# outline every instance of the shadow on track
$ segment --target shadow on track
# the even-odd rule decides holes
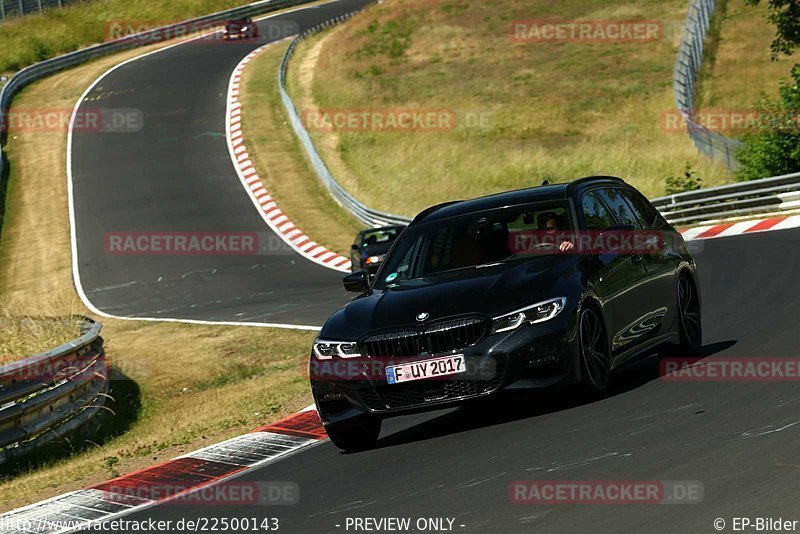
[[[629,363],[614,371],[609,391],[603,396],[591,395],[577,385],[565,386],[560,388],[504,391],[492,398],[466,404],[460,408],[380,439],[375,448],[386,448],[464,432],[505,423],[559,412],[627,393],[661,377],[660,363],[663,358],[674,355],[660,353]],[[706,345],[701,350],[700,361],[735,345],[735,339]]]

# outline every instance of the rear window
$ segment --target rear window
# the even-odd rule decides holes
[[[378,229],[366,232],[363,234],[361,242],[362,246],[370,246],[382,243],[385,243],[393,241],[399,233],[399,229],[395,228],[384,229]]]
[[[625,189],[621,189],[621,193],[628,201],[630,206],[636,215],[643,223],[643,228],[652,228],[656,226],[660,217],[660,215],[654,207],[638,192]]]
[[[593,230],[598,231],[607,229],[616,225],[615,220],[604,203],[597,191],[590,191],[583,196],[581,204],[582,208],[585,225],[587,230]]]

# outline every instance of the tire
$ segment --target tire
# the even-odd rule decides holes
[[[374,447],[380,434],[381,424],[381,420],[370,416],[363,416],[355,420],[349,421],[345,423],[331,423],[325,424],[325,429],[332,443],[337,447],[345,451],[352,452],[367,450]]]
[[[677,299],[680,342],[678,348],[683,356],[691,357],[700,355],[702,344],[702,326],[699,301],[699,294],[693,281],[690,276],[684,273],[679,278],[677,286]]]
[[[587,306],[580,311],[578,321],[578,332],[579,353],[581,364],[581,382],[585,390],[592,394],[601,394],[607,391],[610,379],[610,359],[605,329],[602,318],[594,306]]]

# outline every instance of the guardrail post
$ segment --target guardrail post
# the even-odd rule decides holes
[[[5,5],[5,0],[0,0],[0,20],[5,20],[5,8],[4,3]]]
[[[38,0],[38,7],[39,13],[42,13],[43,9],[42,2],[42,0]]]

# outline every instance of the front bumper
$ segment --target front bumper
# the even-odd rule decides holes
[[[465,401],[489,396],[502,389],[537,388],[570,383],[580,379],[575,312],[567,310],[551,321],[532,325],[525,325],[514,331],[487,336],[477,344],[468,348],[443,354],[425,355],[410,360],[420,360],[455,354],[464,354],[467,373],[443,378],[388,384],[385,378],[385,367],[409,361],[410,359],[378,361],[370,358],[362,358],[355,362],[345,360],[339,361],[319,362],[312,356],[310,373],[312,390],[319,414],[324,422],[339,422],[367,414],[382,418],[443,408],[460,404]],[[332,369],[340,365],[338,372],[317,372],[323,368]]]
[[[237,32],[235,33],[227,33],[223,34],[223,40],[246,40],[253,39],[257,36],[247,32]]]

